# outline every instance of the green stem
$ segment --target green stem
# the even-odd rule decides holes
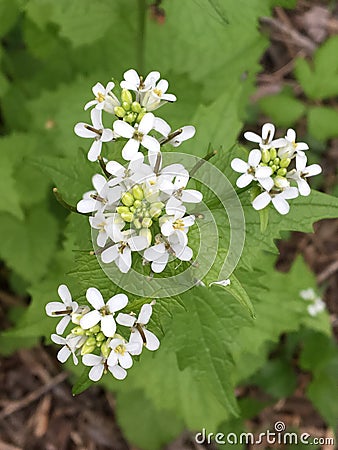
[[[194,177],[193,176],[205,162],[209,160],[214,156],[217,154],[217,150],[214,150],[210,151],[211,145],[210,143],[208,150],[208,152],[204,157],[204,158],[199,160],[191,170],[190,173],[190,178]]]
[[[63,198],[56,187],[53,188],[53,193],[57,201],[66,209],[72,212],[77,213],[83,215],[89,216],[92,214],[88,213],[80,213],[75,206],[68,204]]]
[[[142,74],[144,69],[144,55],[145,39],[146,19],[147,5],[146,0],[139,0],[139,18],[138,41],[138,69],[140,74]]]
[[[106,177],[107,178],[109,179],[111,176],[111,175],[106,169],[106,164],[103,159],[101,155],[99,155],[98,158],[99,163],[102,170],[102,171]]]

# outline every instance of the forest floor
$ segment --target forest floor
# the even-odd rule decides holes
[[[94,387],[74,398],[66,374],[56,360],[55,350],[41,346],[29,350],[23,349],[11,356],[0,358],[0,450],[101,450],[138,450],[126,441],[119,428],[114,415],[114,398],[112,394]],[[257,88],[252,100],[280,91],[286,84],[292,88],[296,96],[302,97],[302,91],[292,76],[293,65],[296,57],[302,55],[311,56],[315,48],[329,36],[338,33],[338,10],[332,11],[326,6],[327,2],[313,1],[299,1],[296,10],[290,12],[276,7],[273,19],[262,19],[261,26],[269,34],[271,43],[262,60],[262,72],[258,75]],[[324,291],[324,300],[330,313],[333,329],[338,339],[338,220],[325,220],[316,224],[314,234],[293,233],[288,240],[279,242],[280,256],[277,267],[286,272],[297,254],[302,254],[317,277],[318,284]],[[326,428],[323,421],[305,397],[304,392],[309,379],[306,374],[300,373],[297,388],[292,396],[264,409],[248,426],[251,430],[267,429],[275,421],[280,420],[314,436],[331,437],[331,431]],[[337,183],[336,175],[338,166],[338,138],[330,142],[321,162],[323,167],[325,183],[322,187],[323,192],[330,192]],[[27,300],[15,296],[9,292],[6,286],[2,286],[0,292],[0,326],[6,326],[6,312],[11,306],[21,304]],[[192,434],[185,433],[164,450],[201,450],[208,447],[195,443]],[[255,388],[247,388],[240,395],[264,398],[264,394]],[[248,446],[249,450],[262,449],[262,446]],[[261,117],[257,129],[267,120]],[[331,446],[322,449],[334,450]]]

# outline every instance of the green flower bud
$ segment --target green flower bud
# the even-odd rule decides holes
[[[127,193],[124,193],[121,199],[122,203],[126,206],[128,206],[128,207],[133,205],[134,201],[135,200],[133,196],[130,192],[125,192]]]
[[[134,220],[134,216],[132,212],[126,212],[121,214],[122,219],[126,222],[132,222]]]
[[[130,212],[130,211],[129,207],[125,206],[120,206],[116,208],[116,210],[119,214],[126,213]]]
[[[125,116],[126,112],[123,107],[119,106],[115,106],[117,107],[114,107],[114,112],[117,117],[122,118]]]
[[[270,161],[269,161],[268,165],[271,167],[274,163],[272,160]]]
[[[274,173],[277,169],[277,167],[274,163],[271,167],[271,168]]]
[[[154,218],[158,218],[161,213],[164,206],[164,203],[160,202],[156,202],[152,204],[150,210],[149,209],[150,215],[150,217]]]
[[[270,159],[273,160],[277,157],[277,152],[275,148],[271,148],[270,151]]]
[[[127,112],[130,111],[131,107],[129,103],[127,102],[122,102],[122,107],[126,113]]]
[[[136,209],[136,207],[134,206],[132,206],[128,209],[133,213],[135,213]]]
[[[135,121],[137,116],[136,113],[131,113],[131,112],[127,114],[124,118],[125,121],[131,124],[132,123]]]
[[[270,160],[270,154],[269,150],[263,150],[262,153],[262,162],[264,163],[268,163]]]
[[[289,182],[288,181],[285,177],[281,176],[276,176],[274,179],[274,183],[276,187],[281,188],[285,188],[289,186]]]
[[[287,169],[285,168],[281,168],[277,171],[277,175],[280,176],[284,177],[286,175],[287,171]]]
[[[71,331],[71,333],[78,336],[81,335],[85,335],[85,331],[82,327],[78,326],[76,327],[74,327]]]
[[[282,158],[280,162],[280,167],[283,168],[287,168],[291,162],[291,159],[289,158]]]
[[[145,237],[147,240],[149,245],[151,245],[152,239],[152,235],[151,231],[147,228],[140,229],[139,236]]]
[[[145,228],[150,228],[151,224],[152,226],[152,220],[148,217],[144,217],[146,218],[143,218],[142,222],[142,226]]]
[[[132,191],[133,195],[136,200],[142,200],[144,198],[144,194],[142,189],[139,185],[135,185],[134,187],[133,185]]]
[[[138,115],[136,119],[136,123],[140,123],[140,122],[146,113],[146,111],[141,111]]]
[[[97,335],[96,337],[96,341],[99,342],[101,342],[105,340],[106,338],[104,334],[102,334],[104,333],[100,331]]]
[[[89,329],[89,331],[93,334],[99,333],[101,329],[100,325],[98,324],[94,326]]]
[[[133,101],[132,95],[130,91],[126,89],[123,89],[121,94],[121,98],[122,102],[127,102],[125,103],[131,104]]]
[[[101,351],[102,355],[106,358],[108,358],[109,355],[111,350],[107,343],[107,341],[105,342],[103,342],[101,346]]]
[[[141,105],[140,104],[140,103],[136,102],[136,101],[132,103],[131,107],[132,111],[136,113],[140,113],[142,109]]]
[[[135,208],[139,208],[142,204],[143,203],[139,200],[135,200],[134,205]],[[135,198],[135,193],[134,196]]]
[[[274,160],[274,164],[277,166],[279,166],[280,162],[280,158],[276,157]]]
[[[136,229],[141,229],[142,227],[142,226],[139,219],[135,219],[133,222],[134,225]]]
[[[93,337],[91,337],[87,339],[83,346],[81,350],[81,355],[89,354],[90,353],[95,349],[96,345],[96,339]]]

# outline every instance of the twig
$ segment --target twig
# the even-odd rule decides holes
[[[317,276],[317,280],[318,284],[321,284],[334,274],[337,270],[338,272],[338,260],[332,263],[323,271]]]
[[[193,176],[203,164],[217,154],[217,150],[214,150],[210,151],[211,143],[209,146],[207,155],[202,159],[201,159],[194,165],[189,174],[191,179]]]
[[[38,399],[42,396],[47,392],[51,390],[56,386],[64,381],[68,377],[68,373],[62,372],[55,377],[49,382],[30,393],[21,399],[13,402],[3,409],[0,414],[0,420],[1,420],[18,411],[26,407],[30,404]]]
[[[108,179],[109,177],[110,179],[111,175],[106,169],[106,164],[103,159],[101,155],[99,155],[98,158],[99,163],[102,170],[104,174]]]

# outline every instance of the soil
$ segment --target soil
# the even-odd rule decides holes
[[[57,362],[54,349],[41,346],[31,349],[22,349],[11,356],[0,358],[0,450],[68,450],[72,449],[81,450],[138,450],[126,441],[115,419],[114,395],[94,387],[74,398],[66,374]],[[262,60],[263,71],[259,74],[253,101],[280,90],[286,85],[291,87],[297,96],[302,97],[302,90],[291,75],[295,59],[300,54],[311,56],[316,47],[329,36],[338,33],[338,9],[329,7],[327,2],[315,1],[299,1],[296,10],[289,12],[277,6],[273,18],[261,19],[261,26],[269,34],[271,43]],[[280,257],[277,266],[279,270],[287,271],[296,255],[301,253],[317,277],[318,283],[324,290],[324,299],[331,316],[333,330],[338,339],[338,220],[325,220],[316,224],[314,234],[293,233],[289,239],[279,243]],[[248,422],[248,428],[254,431],[268,429],[274,421],[282,420],[288,425],[297,427],[303,432],[307,432],[313,436],[330,437],[332,433],[303,394],[309,380],[306,374],[299,373],[298,386],[292,396],[264,409],[254,420]],[[325,181],[322,191],[330,192],[337,183],[338,153],[338,139],[330,142],[321,162],[324,170]],[[27,299],[16,296],[10,292],[6,284],[7,270],[1,266],[0,271],[0,321],[2,326],[7,326],[6,312],[11,306],[26,303]],[[186,431],[174,442],[167,446],[165,450],[187,450],[211,448],[195,443],[192,435]],[[238,394],[263,399],[266,395],[255,387],[248,387]],[[156,16],[160,1],[156,3],[150,13]],[[257,131],[268,118],[261,116]],[[251,450],[268,447],[248,445]],[[163,10],[159,9],[159,19],[163,20]],[[333,450],[332,446],[323,447],[324,450]],[[332,105],[337,107],[337,103],[332,99]]]

